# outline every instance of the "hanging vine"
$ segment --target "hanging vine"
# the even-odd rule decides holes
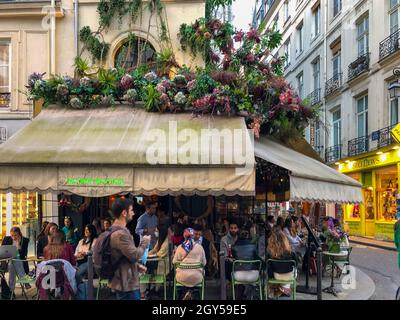
[[[79,58],[85,50],[89,52],[92,57],[92,62],[102,64],[109,50],[110,46],[104,39],[103,33],[107,31],[111,26],[114,20],[118,18],[118,25],[121,27],[123,19],[127,15],[129,30],[132,30],[132,25],[136,23],[138,19],[142,22],[142,14],[144,9],[144,4],[143,0],[130,0],[126,2],[123,0],[101,0],[98,5],[97,12],[99,15],[99,26],[97,30],[93,32],[87,25],[80,30],[80,40],[84,45],[79,55]],[[138,65],[141,65],[143,56],[148,46],[151,27],[156,27],[158,39],[162,52],[167,51],[173,53],[171,41],[169,34],[168,22],[164,6],[161,0],[150,0],[146,7],[150,14],[147,30],[147,36],[143,43],[130,32],[126,43],[128,47],[126,51],[126,58],[131,54],[131,50],[135,49],[134,42],[138,42],[137,51],[138,49]],[[171,61],[175,61],[175,58],[164,54],[163,57],[168,56]],[[155,25],[151,24],[155,16]],[[171,62],[172,65],[176,64]]]

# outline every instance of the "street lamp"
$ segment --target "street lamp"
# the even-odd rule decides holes
[[[388,89],[390,93],[390,97],[391,99],[400,98],[400,82],[398,81],[395,82],[391,84],[390,85]],[[394,77],[395,75],[398,79],[400,76],[400,68],[395,68],[393,71]]]

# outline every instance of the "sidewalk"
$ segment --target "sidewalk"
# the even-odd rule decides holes
[[[389,241],[377,240],[373,238],[357,236],[350,236],[349,238],[350,242],[363,245],[375,247],[387,250],[390,250],[397,251],[396,247],[394,243],[395,242]]]

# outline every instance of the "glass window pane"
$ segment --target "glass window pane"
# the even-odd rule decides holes
[[[396,11],[390,15],[390,30],[391,34],[392,34],[398,30],[398,12]]]
[[[398,99],[393,99],[395,100],[391,100],[390,107],[390,125],[392,126],[397,124],[398,122]]]
[[[3,91],[1,92],[8,92],[9,82],[9,68],[7,67],[0,67],[0,86]]]
[[[4,66],[4,65],[8,66],[9,64],[9,45],[5,44],[0,44],[0,66]]]

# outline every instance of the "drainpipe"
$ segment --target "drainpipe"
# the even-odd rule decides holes
[[[328,0],[325,0],[325,10],[324,35],[324,58],[323,56],[324,64],[324,90],[327,80],[327,70],[328,66],[327,55],[327,39],[328,23],[329,19],[328,14]],[[327,118],[326,101],[324,97],[323,102],[323,109],[324,125],[325,127],[323,131],[325,150],[327,149],[329,145],[329,141],[328,140],[329,136],[327,133]]]
[[[51,0],[51,8],[52,10],[51,19],[51,60],[50,73],[54,75],[56,72],[56,63],[55,59],[56,53],[55,54],[56,47],[55,43],[56,37],[55,38],[56,27],[56,23],[55,18],[56,20],[55,13],[55,0]]]
[[[78,13],[79,7],[79,0],[74,0],[74,36],[75,52],[75,56],[78,56],[79,54],[79,39],[78,35],[79,31],[79,19]]]

